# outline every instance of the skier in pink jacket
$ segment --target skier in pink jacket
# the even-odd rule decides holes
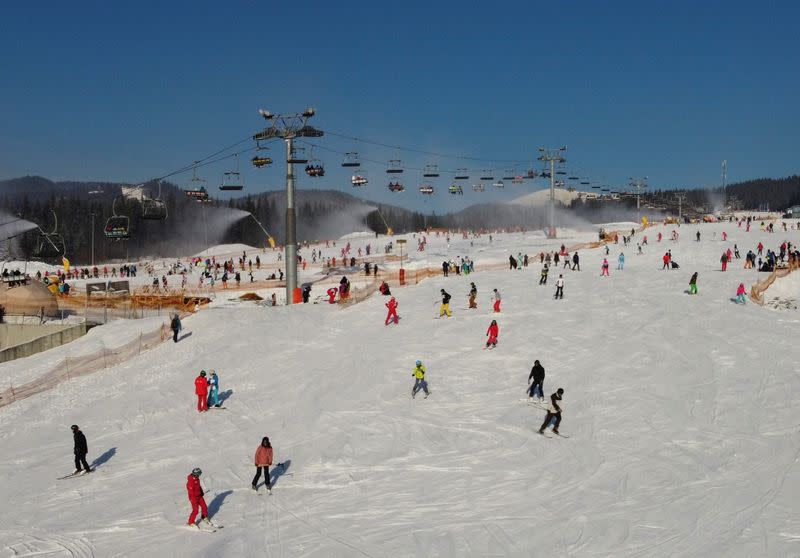
[[[745,297],[746,293],[746,291],[745,287],[743,283],[740,283],[738,287],[736,292],[737,298],[737,303],[744,304],[746,303]]]

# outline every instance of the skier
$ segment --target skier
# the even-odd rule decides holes
[[[335,298],[338,291],[336,288],[332,287],[327,290],[327,294],[329,297],[329,301],[330,305],[335,303]]]
[[[577,250],[573,255],[572,260],[573,263],[572,270],[576,270],[580,271],[579,258]]]
[[[217,408],[221,408],[221,404],[219,400],[219,382],[218,377],[215,371],[212,371],[210,379],[208,381],[209,389],[209,393],[207,401],[207,407],[213,406]]]
[[[191,473],[187,476],[187,481],[186,486],[188,497],[192,507],[192,511],[186,524],[192,526],[197,526],[195,522],[199,507],[201,514],[201,520],[209,524],[207,505],[204,499],[204,492],[199,478],[202,473],[201,468],[194,468]]]
[[[696,241],[699,242],[700,242],[700,240],[701,234],[699,230],[696,233]]]
[[[385,320],[385,325],[388,325],[393,318],[395,324],[398,324],[399,319],[396,311],[398,303],[393,295],[388,302],[384,305],[388,308],[387,316]]]
[[[530,398],[534,398],[536,395],[536,389],[538,386],[538,394],[540,402],[544,400],[543,393],[543,383],[545,376],[545,370],[541,365],[539,360],[535,360],[534,364],[529,375],[528,381],[530,384],[528,392]]]
[[[449,317],[453,316],[449,308],[449,302],[452,296],[443,289],[440,290],[442,297],[442,299],[439,316],[440,318],[446,314]]]
[[[494,302],[493,310],[496,314],[500,312],[501,298],[499,291],[495,288],[496,289],[493,289],[494,296],[493,294]]]
[[[541,277],[539,283],[540,285],[544,285],[547,281],[547,277],[549,272],[549,268],[547,264],[545,264],[541,271]]]
[[[207,410],[208,382],[205,371],[201,371],[197,378],[195,380],[195,391],[198,399],[197,408],[198,412],[203,412]]]
[[[601,276],[610,276],[609,273],[609,265],[608,261],[605,257],[604,259],[601,268]]]
[[[476,299],[477,293],[477,289],[474,282],[471,282],[471,287],[469,293],[469,309],[473,309],[477,308]]]
[[[559,434],[558,430],[561,420],[561,414],[562,410],[559,404],[562,399],[564,392],[563,388],[558,388],[557,392],[553,393],[550,398],[550,402],[547,409],[547,415],[539,431],[541,435],[554,417],[555,419],[555,423],[553,429],[554,434]]]
[[[499,329],[496,320],[492,320],[486,334],[488,337],[485,347],[487,348],[491,346],[492,348],[496,347],[497,343],[497,338],[499,333]]]
[[[563,299],[563,291],[564,283],[563,276],[564,275],[560,274],[558,279],[556,282],[556,286],[555,299]]]
[[[670,260],[671,258],[669,252],[666,252],[662,258],[663,263],[662,268],[662,270],[667,269],[667,271],[670,267]]]
[[[746,294],[746,290],[744,284],[745,283],[740,283],[737,289],[736,296],[737,294],[737,303],[744,304],[746,304],[745,296]]]
[[[425,393],[425,399],[430,395],[425,377],[426,369],[420,360],[417,360],[415,367],[412,371],[412,376],[416,379],[412,391],[412,399],[415,398],[416,393],[422,389]]]
[[[182,325],[178,313],[175,313],[172,318],[170,325],[170,327],[173,333],[173,340],[176,344],[178,340],[178,332],[182,329]]]
[[[273,458],[273,450],[269,438],[265,436],[256,451],[254,460],[256,469],[256,473],[252,482],[252,489],[257,491],[258,483],[263,469],[266,489],[271,493],[271,485],[269,468],[272,464]]]
[[[624,268],[625,258],[624,253],[621,252],[618,258],[618,270],[623,270]]]
[[[726,271],[728,259],[727,253],[723,251],[723,253],[720,260],[721,262],[721,271]]]
[[[689,286],[689,294],[692,295],[697,294],[697,283],[698,273],[694,272],[690,279]]]
[[[72,425],[71,428],[74,440],[74,458],[75,470],[73,475],[86,474],[92,472],[86,460],[86,456],[88,452],[88,445],[85,436],[77,425]]]

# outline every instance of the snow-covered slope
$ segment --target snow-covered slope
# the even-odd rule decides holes
[[[247,307],[208,309],[184,321],[192,335],[176,345],[170,342],[119,367],[76,380],[60,388],[0,409],[3,455],[0,465],[0,556],[47,554],[54,556],[264,556],[320,557],[383,556],[790,556],[798,553],[797,493],[800,488],[799,362],[789,343],[800,331],[799,320],[751,305],[731,303],[738,282],[752,283],[758,274],[734,262],[726,273],[717,271],[722,250],[736,241],[742,253],[762,239],[772,247],[784,239],[799,242],[800,232],[747,234],[731,225],[705,225],[702,243],[692,242],[695,227],[681,227],[681,242],[655,244],[658,228],[649,230],[644,256],[628,247],[625,271],[615,270],[620,246],[611,246],[612,277],[599,277],[603,250],[582,251],[581,271],[552,270],[548,286],[538,286],[540,267],[435,279],[394,291],[399,301],[400,325],[383,327],[385,298],[377,296],[346,310],[326,305],[266,308]],[[563,438],[537,435],[544,411],[522,400],[534,358],[546,367],[545,393],[565,388]],[[211,513],[225,528],[209,536],[176,528],[187,519],[186,474],[201,466]],[[288,464],[269,497],[251,492],[253,452],[264,434],[272,438],[276,461]],[[217,369],[227,409],[197,414],[192,382],[200,369]],[[89,460],[101,459],[96,472],[88,477],[55,481],[73,468],[70,424],[79,423],[89,440]],[[517,247],[498,235],[490,247],[486,236],[475,240],[471,255],[501,259]],[[431,397],[411,400],[411,368],[418,357],[427,366]],[[453,318],[436,320],[440,287],[453,294]],[[500,325],[500,342],[496,350],[482,350],[486,328],[494,317]],[[560,272],[566,277],[565,300],[553,301],[553,282]],[[465,309],[469,281],[477,283],[479,310]],[[670,248],[681,269],[661,272],[661,255]],[[494,287],[503,294],[502,313],[490,314],[489,295]],[[699,271],[699,296],[685,295],[690,274]],[[711,237],[724,229],[730,234],[727,244]],[[445,250],[432,239],[428,254]]]
[[[516,198],[508,203],[532,206],[545,206],[549,204],[550,196],[550,189],[546,188]],[[585,192],[573,191],[562,188],[554,188],[554,194],[556,201],[568,206],[573,200],[590,195]]]

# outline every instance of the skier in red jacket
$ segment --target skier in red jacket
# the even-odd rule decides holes
[[[335,288],[332,287],[327,290],[327,293],[329,297],[329,301],[330,305],[335,303],[335,299],[337,292],[339,291]]]
[[[486,343],[486,347],[496,347],[497,343],[497,338],[499,333],[499,329],[496,320],[492,320],[487,332],[488,339]]]
[[[388,313],[385,321],[385,325],[388,325],[393,318],[395,324],[397,324],[399,319],[396,311],[398,304],[394,296],[392,296],[388,302],[384,305],[388,308]]]
[[[206,371],[201,371],[199,375],[195,380],[195,392],[198,398],[197,408],[198,412],[208,411],[207,410],[208,380],[206,378]]]
[[[188,520],[188,525],[194,525],[199,508],[201,512],[201,520],[208,522],[208,512],[206,503],[204,499],[204,493],[199,478],[202,473],[201,469],[195,468],[188,476],[186,486],[189,500],[192,506],[192,511]]]

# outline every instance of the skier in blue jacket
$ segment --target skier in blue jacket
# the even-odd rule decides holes
[[[207,404],[210,408],[213,404],[213,406],[218,408],[221,406],[221,402],[219,400],[219,382],[218,377],[215,371],[212,371],[211,376],[208,382],[209,386],[209,392]]]

